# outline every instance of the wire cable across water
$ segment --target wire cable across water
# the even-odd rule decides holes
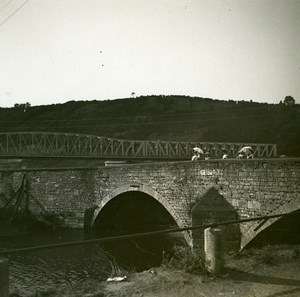
[[[225,226],[227,225],[243,223],[253,221],[266,220],[274,218],[277,218],[290,215],[296,212],[291,212],[287,213],[278,214],[267,216],[256,217],[245,219],[227,221],[223,222],[213,223],[187,227],[170,229],[142,233],[126,234],[124,235],[93,239],[78,241],[69,242],[47,245],[30,247],[22,248],[0,251],[0,256],[9,255],[19,253],[34,251],[49,249],[68,247],[72,246],[88,244],[99,243],[113,241],[130,239],[160,235],[161,234],[173,233],[186,231],[200,229],[212,228],[220,226]]]

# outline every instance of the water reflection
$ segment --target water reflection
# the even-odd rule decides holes
[[[77,281],[87,279],[104,279],[111,275],[112,270],[111,263],[112,259],[111,255],[98,244],[93,244],[89,245],[85,245],[53,249],[17,254],[9,256],[10,272],[10,291],[22,293],[22,297],[32,294],[38,289],[46,289],[77,282]],[[55,232],[40,232],[24,236],[9,238],[10,237],[1,238],[0,247],[8,249],[24,247],[51,244],[55,243],[79,240],[84,240],[85,236],[82,230],[60,230]]]

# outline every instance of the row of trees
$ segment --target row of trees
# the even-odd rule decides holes
[[[26,111],[27,108],[31,107],[31,104],[28,102],[24,103],[16,103],[14,104],[14,108],[19,109],[23,109],[21,110]]]
[[[295,105],[295,99],[291,96],[290,95],[285,97],[284,101],[280,101],[279,105],[280,104],[284,104],[286,106],[291,106]],[[31,107],[31,104],[28,102],[24,103],[16,103],[14,104],[14,108],[19,109],[23,109],[24,111],[28,108]],[[132,91],[131,96],[132,98],[136,98],[136,94],[133,92]],[[229,100],[229,102],[234,102],[233,100]],[[252,100],[250,100],[250,103],[252,103]],[[164,97],[163,95],[162,97]],[[243,100],[242,101],[243,103]]]

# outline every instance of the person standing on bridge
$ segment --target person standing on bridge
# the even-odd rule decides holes
[[[195,161],[199,160],[204,153],[203,150],[198,147],[194,147],[193,150],[194,155],[192,157],[191,161]]]
[[[254,157],[254,152],[252,148],[253,147],[248,146],[244,146],[246,147],[241,148],[238,153],[237,159],[241,159],[246,157],[248,159],[253,159]]]
[[[209,151],[206,151],[205,154],[205,160],[209,160],[210,159],[210,155]]]
[[[228,159],[228,154],[226,149],[224,147],[222,150],[222,155],[223,153],[222,158],[223,159]]]

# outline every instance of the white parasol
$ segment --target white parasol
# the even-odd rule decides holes
[[[252,154],[253,152],[253,151],[252,147],[248,146],[244,146],[246,147],[241,148],[239,152],[240,153],[244,153],[248,155],[248,154]]]
[[[198,147],[194,147],[193,150],[195,152],[199,154],[204,154],[203,150]]]

